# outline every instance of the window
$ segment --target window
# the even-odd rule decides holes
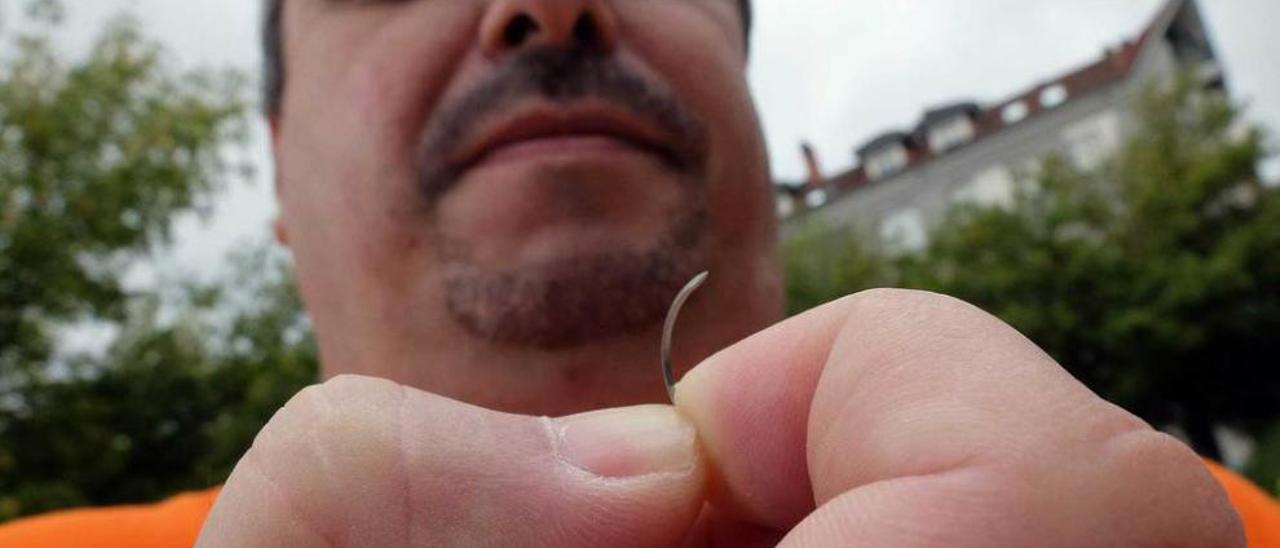
[[[919,210],[912,208],[902,210],[896,211],[887,214],[880,225],[880,235],[884,243],[892,250],[902,252],[919,251],[927,245],[927,236],[923,217]]]
[[[814,190],[807,193],[805,197],[805,203],[810,208],[818,208],[826,204],[828,197],[826,190]]]
[[[877,180],[896,173],[906,167],[908,160],[907,151],[903,145],[893,145],[871,153],[866,160],[866,173],[870,179]]]
[[[1104,111],[1067,127],[1063,130],[1062,137],[1066,144],[1070,158],[1080,167],[1088,169],[1096,167],[1121,146],[1120,120],[1117,114],[1111,111]]]
[[[795,200],[791,195],[783,193],[776,196],[776,213],[779,219],[786,219],[792,216],[795,212]]]
[[[987,168],[975,175],[972,180],[955,194],[954,201],[961,203],[969,203],[981,206],[991,206],[1010,207],[1013,202],[1014,178],[1011,172],[1003,166],[998,165]]]
[[[1021,101],[1017,101],[1004,107],[1001,114],[1003,121],[1007,126],[1021,121],[1027,117],[1029,110],[1025,102]]]
[[[1274,187],[1276,182],[1280,182],[1280,157],[1273,156],[1267,159],[1262,160],[1258,167],[1259,173],[1264,184],[1269,184]]]
[[[928,128],[928,138],[930,149],[935,153],[941,153],[958,147],[967,143],[974,138],[974,126],[967,116],[958,116],[936,124]]]
[[[1068,98],[1068,93],[1066,87],[1061,84],[1056,84],[1044,89],[1040,95],[1040,103],[1043,108],[1053,108],[1066,102]]]

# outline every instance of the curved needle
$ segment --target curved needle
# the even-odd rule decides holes
[[[671,356],[672,338],[675,325],[681,309],[688,298],[707,280],[709,273],[703,272],[692,279],[676,296],[667,314],[662,335],[660,359],[664,382],[671,401],[675,403],[675,381],[672,364]]]

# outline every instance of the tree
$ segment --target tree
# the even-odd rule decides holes
[[[52,329],[67,322],[90,320],[121,321],[128,298],[123,282],[125,270],[167,242],[176,215],[206,206],[233,170],[220,146],[243,140],[246,102],[240,94],[244,78],[234,74],[194,73],[176,77],[163,65],[160,47],[142,39],[133,23],[121,18],[111,25],[84,62],[65,67],[49,50],[47,33],[16,37],[17,55],[0,65],[0,387],[10,388],[47,377],[49,360],[54,359]],[[56,19],[58,3],[31,2],[31,12]]]
[[[787,274],[787,309],[789,314],[796,314],[828,302],[834,298],[860,289],[896,284],[895,271],[880,247],[874,244],[874,240],[861,238],[855,233],[838,233],[825,226],[810,225],[802,227],[788,238],[783,250],[784,267]]]
[[[112,24],[86,59],[68,66],[52,55],[47,42],[61,12],[61,3],[45,0],[29,3],[32,13],[49,23],[41,33],[16,37],[16,54],[0,61],[0,521],[64,507],[155,500],[179,491],[206,487],[222,482],[261,426],[290,395],[316,379],[316,354],[285,259],[265,245],[233,258],[234,271],[213,283],[135,288],[125,285],[125,274],[170,245],[170,230],[178,215],[205,210],[219,189],[243,174],[226,153],[243,143],[248,102],[243,96],[245,78],[235,73],[175,73],[163,62],[163,50],[143,38],[127,18]],[[73,354],[61,350],[60,330],[88,323],[104,325],[117,333],[105,352]]]
[[[1237,109],[1220,95],[1202,92],[1189,77],[1167,86],[1150,86],[1137,101],[1137,130],[1109,164],[1085,171],[1058,157],[1045,158],[1035,175],[1019,184],[1011,207],[958,206],[930,234],[930,244],[919,253],[892,257],[862,245],[854,269],[888,271],[891,284],[939,291],[973,302],[1017,327],[1095,391],[1159,426],[1178,426],[1202,455],[1221,458],[1213,427],[1229,425],[1259,438],[1280,421],[1280,323],[1280,193],[1259,183],[1254,168],[1266,153],[1260,130],[1242,125]],[[792,268],[790,291],[807,302],[820,302],[863,287],[848,285],[814,296],[815,273]],[[1274,485],[1274,478],[1259,477],[1265,485]]]
[[[24,388],[22,409],[0,416],[0,508],[6,519],[60,508],[156,500],[177,492],[205,488],[223,482],[258,431],[288,398],[318,377],[315,349],[286,261],[274,250],[260,246],[237,258],[234,273],[216,283],[179,288],[180,296],[153,295],[132,302],[120,335],[103,356],[80,356],[71,376]],[[162,308],[179,315],[165,321]]]

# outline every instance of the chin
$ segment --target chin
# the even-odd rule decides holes
[[[702,182],[671,171],[656,162],[628,157],[629,161],[518,163],[501,164],[473,172],[439,202],[436,212],[437,231],[451,241],[467,241],[472,261],[499,266],[612,253],[621,250],[652,247],[671,237],[673,226],[685,221],[691,212],[706,209]]]
[[[448,251],[440,257],[448,309],[455,321],[477,337],[500,344],[546,350],[570,349],[629,336],[645,336],[660,322],[673,296],[691,277],[707,267],[707,216],[699,200],[642,222],[620,222],[610,217],[581,219],[574,217],[544,219],[532,229],[523,232],[487,233],[454,233],[440,248]]]
[[[668,245],[663,240],[665,231],[647,227],[643,230],[632,226],[622,226],[601,222],[571,222],[549,223],[523,235],[523,242],[517,246],[520,250],[509,257],[512,266],[527,265],[554,265],[561,264],[570,269],[598,257],[622,254],[634,254]]]
[[[434,220],[448,310],[457,322],[477,337],[501,344],[550,350],[569,349],[628,336],[645,336],[661,321],[672,298],[682,285],[707,266],[708,221],[705,179],[676,171],[644,155],[615,155],[599,159],[567,158],[509,161],[476,169],[462,178],[436,205]]]
[[[500,268],[485,267],[456,258],[445,266],[443,281],[448,310],[453,319],[475,337],[506,346],[535,348],[541,350],[567,350],[611,341],[628,336],[644,336],[657,327],[667,307],[681,286],[706,264],[701,249],[661,247],[649,249],[604,250],[588,253],[582,252]]]

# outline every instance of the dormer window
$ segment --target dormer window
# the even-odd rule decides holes
[[[808,191],[805,196],[805,202],[807,207],[813,209],[821,207],[827,203],[828,199],[827,191],[820,189]]]
[[[908,162],[908,156],[906,148],[901,144],[894,144],[875,150],[865,156],[865,169],[869,179],[876,180],[895,174],[905,168]]]
[[[1027,105],[1024,101],[1020,100],[1009,104],[1002,109],[1001,114],[1003,122],[1007,125],[1011,125],[1021,121],[1026,118],[1029,113],[1029,109]]]
[[[1041,106],[1045,108],[1053,108],[1065,103],[1068,98],[1068,92],[1065,86],[1061,84],[1056,84],[1046,88],[1041,92],[1039,100]]]
[[[781,193],[776,196],[776,214],[779,219],[786,219],[795,214],[796,206],[795,200],[789,193]]]
[[[927,127],[927,138],[930,150],[937,154],[948,151],[968,143],[975,137],[975,131],[972,121],[966,116],[957,116]]]
[[[916,131],[916,139],[923,142],[933,154],[940,154],[967,144],[975,138],[977,132],[973,120],[983,111],[975,102],[967,101],[954,103],[926,111]]]
[[[909,162],[908,144],[916,138],[907,133],[897,131],[884,134],[868,143],[857,151],[858,158],[868,179],[874,181],[896,174],[906,168]]]

